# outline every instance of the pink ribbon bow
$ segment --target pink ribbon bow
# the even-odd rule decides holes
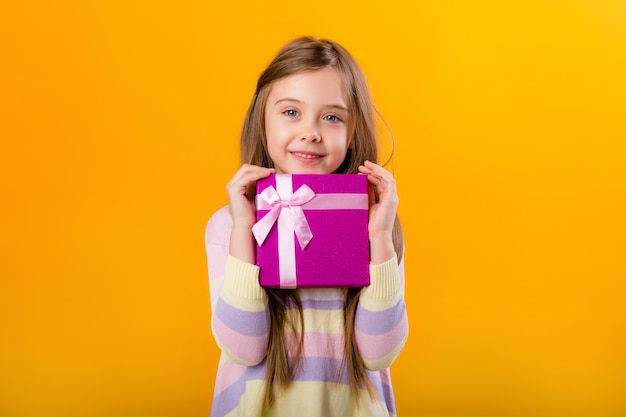
[[[275,188],[271,186],[267,188],[259,194],[258,198],[266,205],[271,207],[270,211],[252,227],[252,231],[259,245],[263,244],[274,224],[277,220],[281,226],[286,226],[288,230],[280,231],[287,236],[295,234],[299,242],[301,248],[304,250],[313,237],[312,233],[301,206],[313,199],[316,195],[311,188],[304,184],[299,189],[286,199],[281,197]]]

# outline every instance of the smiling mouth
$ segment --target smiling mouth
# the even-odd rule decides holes
[[[297,157],[305,159],[317,159],[322,157],[322,155],[309,153],[295,152],[291,152],[291,154]]]

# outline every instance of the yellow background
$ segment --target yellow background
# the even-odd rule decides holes
[[[396,155],[390,167],[398,179],[406,241],[407,298],[411,337],[392,369],[399,416],[626,416],[626,142],[626,2],[615,0],[440,1],[253,2],[203,1],[3,1],[0,6],[0,261],[0,416],[5,417],[42,416],[208,416],[218,352],[209,330],[209,303],[203,231],[210,214],[226,202],[224,186],[238,166],[238,134],[259,73],[283,43],[302,34],[330,37],[345,45],[363,66],[378,106],[396,136]],[[383,135],[384,152],[389,153],[389,137]]]

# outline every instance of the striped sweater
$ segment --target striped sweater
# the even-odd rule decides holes
[[[402,349],[408,333],[407,317],[404,300],[403,264],[395,257],[382,265],[370,265],[371,285],[362,290],[356,314],[355,327],[357,345],[376,393],[373,399],[364,388],[356,400],[350,393],[348,372],[343,366],[345,334],[343,312],[345,302],[345,289],[298,289],[303,308],[304,328],[304,346],[301,359],[301,366],[289,387],[277,393],[275,402],[266,416],[335,417],[395,416],[396,412],[389,371],[389,367]],[[208,222],[205,237],[208,260],[212,313],[212,331],[221,353],[216,379],[211,417],[260,416],[263,404],[265,367],[270,322],[267,295],[258,282],[258,267],[241,261],[229,255],[228,250],[232,221],[228,206],[216,211]],[[295,340],[294,333],[286,333],[285,340]]]

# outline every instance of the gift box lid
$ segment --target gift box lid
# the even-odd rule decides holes
[[[263,286],[276,288],[331,287],[360,287],[369,285],[368,194],[367,176],[354,174],[305,175],[274,174],[257,182],[257,224],[264,222],[267,234],[260,244],[257,236],[257,264],[260,268],[260,281]],[[296,222],[295,230],[292,221],[293,217],[299,217],[300,223]],[[301,232],[308,227],[310,235]]]

